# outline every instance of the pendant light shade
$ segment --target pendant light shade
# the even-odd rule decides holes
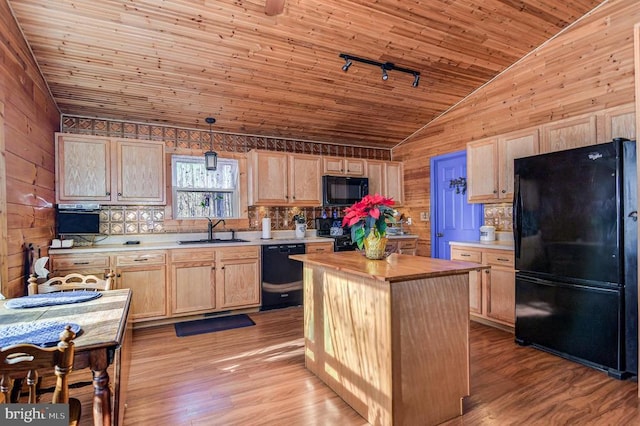
[[[213,142],[212,125],[216,122],[215,118],[211,117],[207,117],[205,120],[209,125],[210,129],[210,135],[211,149],[205,153],[205,166],[207,170],[217,170],[217,153],[213,151]]]

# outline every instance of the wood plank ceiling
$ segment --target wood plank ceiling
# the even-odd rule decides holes
[[[286,0],[281,14],[276,0],[265,9],[265,0],[8,0],[59,107],[64,114],[169,124],[194,128],[208,128],[203,119],[208,116],[216,117],[216,131],[385,148],[394,146],[605,0]],[[413,88],[413,75],[391,70],[387,81],[382,81],[380,67],[356,62],[344,73],[340,52],[379,62],[389,62],[421,73],[420,85]]]

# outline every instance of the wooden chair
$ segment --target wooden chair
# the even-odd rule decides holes
[[[20,344],[9,346],[0,350],[0,403],[11,401],[10,396],[14,381],[17,377],[25,380],[29,389],[28,404],[36,404],[38,399],[36,390],[39,373],[56,374],[56,385],[51,403],[62,403],[69,404],[70,425],[78,425],[81,413],[81,404],[77,399],[69,398],[68,375],[73,370],[74,350],[74,341],[75,333],[71,330],[70,326],[66,326],[64,331],[60,335],[60,340],[56,347],[44,348],[29,344]]]
[[[62,277],[54,277],[49,279],[43,283],[38,283],[35,275],[31,275],[28,281],[28,294],[31,295],[64,291],[79,290],[102,291],[113,289],[114,273],[108,272],[104,280],[99,278],[94,275],[84,275],[76,273],[72,273]]]

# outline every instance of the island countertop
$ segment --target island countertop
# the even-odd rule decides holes
[[[296,260],[315,265],[330,267],[340,271],[347,272],[381,281],[385,281],[390,283],[466,273],[480,269],[487,269],[487,266],[461,261],[454,261],[393,253],[384,259],[380,260],[370,260],[360,253],[355,251],[322,253],[291,255],[290,258]]]

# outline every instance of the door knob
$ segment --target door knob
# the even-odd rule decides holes
[[[442,233],[438,232],[436,235],[436,237],[442,237],[445,235]]]

